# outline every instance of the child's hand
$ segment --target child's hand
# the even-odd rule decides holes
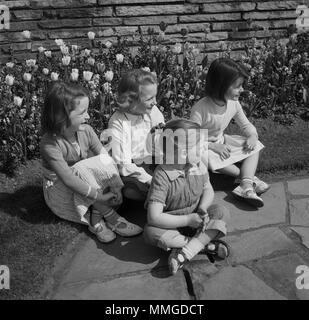
[[[98,201],[104,204],[110,205],[110,203],[114,197],[115,200],[115,196],[116,197],[114,193],[109,191],[109,192],[103,194],[101,190],[101,193],[100,190],[98,194],[97,201]]]
[[[249,152],[253,151],[256,146],[256,145],[258,141],[258,137],[255,135],[250,135],[252,136],[248,137],[244,145],[244,151]]]
[[[197,228],[201,226],[203,222],[203,220],[198,213],[193,213],[189,215],[189,221],[188,226],[192,227],[193,228]]]
[[[214,143],[211,149],[211,150],[220,155],[220,158],[223,160],[227,159],[231,156],[230,155],[231,150],[227,145],[218,143]]]

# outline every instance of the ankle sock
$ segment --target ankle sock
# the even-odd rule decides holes
[[[120,216],[119,215],[116,211],[112,209],[112,210],[108,212],[108,213],[104,215],[104,219],[109,223],[112,225],[116,225]],[[126,225],[125,223],[121,222],[118,227],[125,227]]]
[[[253,179],[251,178],[244,177],[243,179],[242,177],[240,184],[241,188],[245,190],[249,188],[253,188]]]
[[[196,238],[192,238],[182,249],[183,252],[185,256],[188,260],[190,260],[200,252],[205,246],[203,243]]]

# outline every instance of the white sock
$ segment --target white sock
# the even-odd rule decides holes
[[[196,238],[192,238],[182,249],[183,252],[187,259],[190,260],[200,252],[205,246],[205,245]]]

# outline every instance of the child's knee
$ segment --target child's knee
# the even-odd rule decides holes
[[[213,204],[207,209],[210,219],[222,220],[226,222],[228,222],[230,218],[230,214],[229,209],[224,206],[220,204]]]

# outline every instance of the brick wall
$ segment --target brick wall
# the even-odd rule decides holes
[[[309,0],[278,1],[260,0],[250,0],[244,1],[234,0],[97,0],[36,0],[4,1],[0,0],[0,4],[4,4],[10,8],[10,30],[0,30],[0,61],[5,62],[9,57],[8,53],[11,46],[19,58],[34,56],[38,47],[42,45],[53,50],[57,47],[53,39],[62,38],[69,44],[89,45],[86,32],[94,30],[97,39],[116,41],[116,34],[127,36],[130,40],[137,31],[138,26],[142,26],[142,30],[146,32],[150,25],[157,33],[159,29],[158,24],[162,21],[167,22],[166,39],[171,42],[181,42],[183,39],[180,33],[181,28],[187,28],[189,32],[186,40],[196,43],[209,53],[214,54],[222,49],[222,43],[229,43],[236,55],[243,49],[246,42],[254,36],[259,40],[274,35],[285,37],[287,28],[290,24],[295,25],[297,5],[302,4],[309,6]],[[31,44],[24,39],[20,33],[24,30],[30,30],[32,34],[32,40]],[[205,38],[205,30],[207,30],[207,46],[201,45]]]

